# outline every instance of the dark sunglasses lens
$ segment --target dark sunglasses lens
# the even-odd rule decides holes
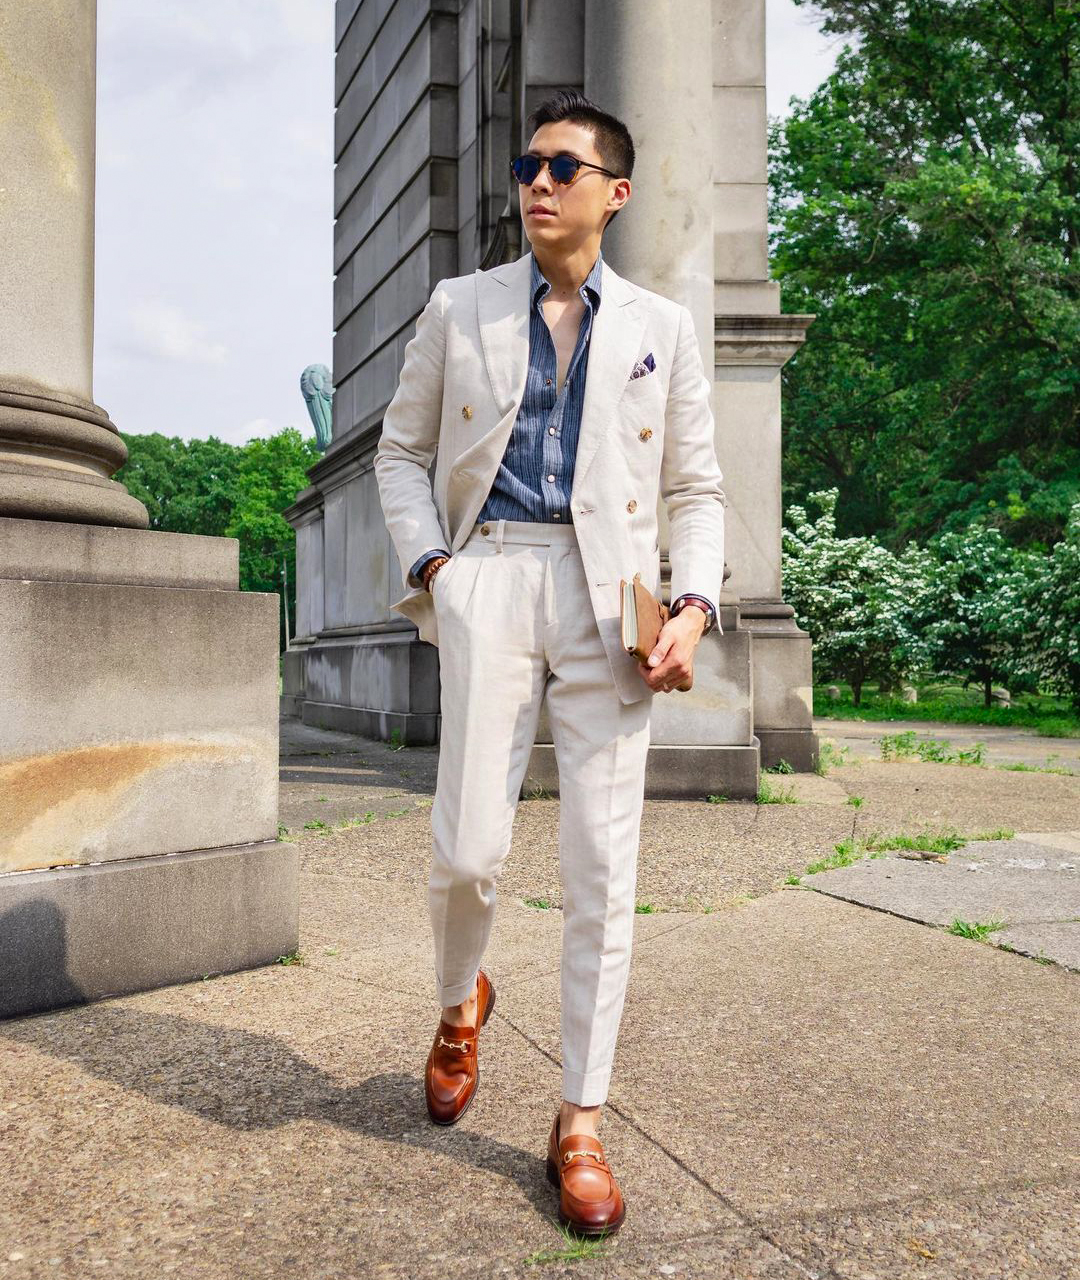
[[[511,163],[513,172],[518,182],[524,184],[531,184],[535,179],[539,170],[540,164],[536,157],[525,155],[515,158]]]
[[[579,167],[578,161],[574,157],[565,155],[560,155],[553,158],[550,162],[550,170],[553,180],[562,184],[570,183],[574,179]]]

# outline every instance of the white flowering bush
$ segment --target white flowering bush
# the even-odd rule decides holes
[[[808,495],[821,513],[813,522],[802,506],[791,506],[782,534],[784,598],[793,606],[798,622],[813,636],[815,680],[839,679],[849,683],[857,706],[865,683],[872,680],[885,690],[904,680],[920,681],[934,675],[981,683],[988,706],[994,682],[1005,681],[1015,688],[1041,689],[1068,698],[1080,713],[1080,502],[1073,504],[1064,537],[1048,552],[1014,550],[998,530],[976,525],[964,531],[941,534],[927,549],[910,545],[898,556],[869,537],[838,538],[835,517],[837,488]]]
[[[1002,626],[1001,614],[1005,595],[1015,571],[1016,553],[997,528],[974,525],[963,531],[943,533],[930,546],[934,564],[921,599],[920,622],[923,635],[929,646],[935,673],[981,684],[986,707],[992,704],[992,685],[1008,680],[1016,669],[1009,663],[1015,647]]]
[[[842,679],[851,685],[854,703],[859,706],[863,684],[870,681],[893,686],[902,679],[918,679],[931,672],[933,647],[921,632],[920,619],[925,616],[923,603],[933,568],[933,558],[926,550],[910,545],[899,557],[869,537],[838,538],[836,531],[835,510],[839,494],[837,488],[811,493],[808,500],[819,508],[821,514],[812,522],[802,506],[791,506],[787,514],[792,527],[782,529],[784,599],[793,606],[799,624],[813,636],[815,679]]]
[[[1019,678],[1027,680],[1055,694],[1069,698],[1073,708],[1080,714],[1080,501],[1072,505],[1064,536],[1047,554],[1027,552],[1017,554],[1011,574],[1003,585],[999,597],[998,635],[1006,648],[1008,668]]]

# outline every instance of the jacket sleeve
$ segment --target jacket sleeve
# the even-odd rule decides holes
[[[444,380],[446,293],[440,280],[417,320],[414,336],[407,342],[396,393],[385,411],[381,435],[373,461],[385,521],[400,562],[403,580],[412,588],[424,585],[412,571],[413,564],[425,553],[448,542],[435,505],[429,472],[438,445]]]
[[[720,597],[724,567],[726,498],[716,452],[714,416],[712,410],[713,381],[705,372],[690,310],[680,304],[680,323],[665,415],[664,445],[659,482],[669,521],[670,597],[672,601],[687,593],[699,594],[715,606]]]

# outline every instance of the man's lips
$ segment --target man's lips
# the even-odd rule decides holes
[[[530,215],[543,217],[548,216],[555,216],[553,211],[541,206],[532,206],[527,211]]]

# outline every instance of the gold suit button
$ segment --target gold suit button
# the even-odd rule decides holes
[[[637,505],[636,500],[631,499],[627,504],[627,512],[633,513],[636,509]]]
[[[649,439],[652,434],[652,428],[645,427],[639,433],[639,439],[644,441]]]
[[[462,408],[462,416],[466,419],[471,419],[472,415],[472,406],[469,404],[465,404]]]
[[[481,533],[486,536],[490,532],[490,528],[488,524],[484,523],[481,527]]]

